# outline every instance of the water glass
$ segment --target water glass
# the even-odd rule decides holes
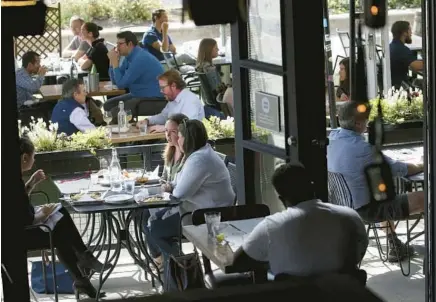
[[[91,180],[91,184],[93,185],[97,185],[98,184],[98,180],[99,176],[98,173],[92,173],[90,176]]]
[[[146,135],[147,133],[147,124],[140,124],[139,126],[140,134],[142,135]]]
[[[206,224],[208,233],[208,236],[214,238],[216,233],[217,233],[221,219],[221,213],[219,212],[208,212],[204,214]]]
[[[124,179],[124,189],[126,193],[133,196],[134,194],[135,184],[135,180],[130,179],[126,179],[125,181]]]
[[[123,181],[120,179],[119,178],[115,179],[111,177],[111,191],[117,192],[121,192],[123,189]]]

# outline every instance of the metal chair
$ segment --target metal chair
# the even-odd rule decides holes
[[[335,204],[352,208],[354,209],[353,205],[352,196],[348,186],[343,175],[339,173],[332,172],[328,172],[328,184],[329,202]],[[369,236],[369,231],[372,230],[374,234],[374,237],[369,239],[375,239],[377,246],[380,258],[385,263],[388,259],[389,250],[390,246],[389,245],[387,235],[386,238],[386,253],[383,249],[377,230],[380,229],[387,229],[392,227],[389,221],[386,221],[388,226],[384,227],[378,226],[376,222],[369,222],[365,221],[365,224],[368,226],[367,231],[368,238]],[[403,275],[407,277],[410,273],[410,262],[411,256],[408,252],[407,261],[407,266],[408,268],[407,273],[404,269],[403,264],[400,260],[399,264]],[[409,228],[409,219],[413,219],[417,217],[412,216],[408,219],[406,219],[407,229],[407,240],[405,244],[407,249],[409,249],[410,235],[411,230]],[[395,252],[398,259],[400,258],[397,250],[394,245]],[[361,264],[360,262],[359,268]]]
[[[208,212],[221,212],[221,222],[258,218],[265,217],[271,214],[267,205],[263,204],[255,204],[253,205],[244,205],[225,207],[198,209],[192,213],[192,225],[198,225],[205,223],[204,213]],[[221,270],[212,271],[210,259],[202,255],[206,285],[212,288],[217,288],[225,286],[230,286],[245,285],[253,283],[252,273],[244,273],[224,274]]]
[[[133,118],[137,120],[138,116],[151,116],[159,113],[164,109],[167,104],[167,100],[164,98],[159,98],[155,97],[157,98],[146,98],[142,99],[136,104],[134,112],[132,112],[133,116]]]

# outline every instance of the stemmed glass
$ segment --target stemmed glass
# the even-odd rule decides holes
[[[128,109],[129,110],[125,110],[127,119],[127,122],[130,123],[133,117],[132,112],[132,110]]]
[[[107,125],[109,125],[109,124],[112,120],[112,115],[111,111],[104,111],[103,116],[103,118]]]

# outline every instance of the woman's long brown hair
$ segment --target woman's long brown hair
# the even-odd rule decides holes
[[[205,38],[201,40],[199,47],[197,58],[196,68],[202,68],[203,64],[207,62],[208,63],[212,63],[212,50],[217,43],[215,39],[209,38]]]
[[[170,165],[173,160],[175,152],[176,147],[167,144],[163,153],[163,157],[165,166]],[[188,118],[186,115],[179,113],[180,114],[175,114],[170,116],[167,121],[170,121],[176,123],[178,127],[185,119],[188,120]]]

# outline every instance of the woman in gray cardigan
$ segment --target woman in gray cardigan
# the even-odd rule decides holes
[[[208,138],[206,130],[202,122],[195,120],[185,120],[179,126],[178,143],[184,155],[183,162],[183,167],[180,172],[176,175],[175,180],[168,189],[173,196],[183,201],[179,208],[179,211],[174,213],[165,213],[171,209],[164,210],[157,215],[156,220],[151,221],[148,227],[149,235],[147,238],[148,243],[152,248],[160,250],[161,254],[154,259],[158,265],[163,262],[162,254],[170,254],[176,255],[178,252],[178,247],[173,242],[172,238],[178,235],[181,215],[187,212],[191,212],[197,209],[204,208],[232,206],[235,196],[231,185],[230,176],[224,162],[216,153],[207,142]]]

